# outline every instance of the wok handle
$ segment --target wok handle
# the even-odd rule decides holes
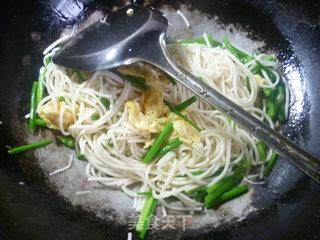
[[[175,62],[171,57],[166,47],[165,36],[163,33],[160,37],[160,45],[162,50],[163,56],[162,58],[158,58],[153,64],[155,64],[192,91],[201,98],[210,104],[214,105],[221,111],[231,117],[240,125],[251,134],[263,142],[303,172],[309,176],[320,185],[320,160],[283,136],[250,114],[233,102],[212,88],[202,81],[200,81],[177,64]]]

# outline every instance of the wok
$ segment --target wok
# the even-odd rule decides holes
[[[61,193],[59,186],[48,178],[41,162],[55,161],[61,155],[62,147],[55,146],[43,152],[30,153],[13,157],[7,155],[7,146],[21,145],[32,139],[27,133],[24,116],[28,111],[28,101],[32,82],[37,78],[42,59],[42,50],[60,35],[62,29],[81,24],[97,10],[106,13],[126,3],[125,1],[95,1],[85,0],[22,1],[12,0],[1,6],[1,60],[0,71],[1,75],[0,116],[1,145],[0,178],[0,239],[126,239],[129,225],[120,220],[117,210],[122,208],[125,202],[111,203],[73,201],[68,193]],[[282,73],[289,83],[291,94],[291,104],[289,120],[282,128],[284,134],[319,157],[320,134],[318,130],[320,126],[320,86],[319,82],[320,68],[319,48],[320,40],[320,4],[313,1],[255,1],[251,0],[241,1],[208,1],[204,1],[145,1],[152,7],[169,9],[173,12],[180,7],[191,13],[191,24],[201,24],[202,19],[214,18],[216,23],[226,28],[232,24],[231,33],[238,30],[245,33],[253,40],[266,42],[262,50],[275,52],[279,58]],[[320,231],[320,200],[320,188],[287,162],[280,159],[271,174],[265,185],[253,187],[245,214],[230,216],[227,208],[217,211],[218,216],[227,216],[216,224],[211,224],[212,219],[184,230],[178,229],[155,230],[149,235],[150,239],[239,239],[310,239],[319,237]],[[74,186],[78,184],[66,176],[67,186]],[[44,136],[51,133],[42,131],[37,135]],[[114,192],[116,198],[122,194]],[[190,34],[190,30],[186,29],[185,34]],[[99,211],[100,205],[105,207]],[[177,32],[172,29],[170,34]]]

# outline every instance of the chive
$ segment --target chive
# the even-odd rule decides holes
[[[101,97],[100,100],[100,102],[104,105],[106,109],[109,109],[110,107],[110,102],[107,98],[103,97]]]
[[[197,131],[201,131],[201,129],[193,122],[185,115],[181,113],[180,112],[173,109],[171,111],[178,115],[180,117],[185,121],[195,128]]]
[[[46,68],[49,64],[50,63],[52,62],[52,57],[51,56],[47,56],[47,54],[44,58],[44,65]]]
[[[64,96],[59,96],[58,99],[59,102],[65,102],[65,100]]]
[[[180,112],[185,109],[193,103],[197,101],[197,100],[196,96],[193,96],[183,102],[175,106],[174,109]]]
[[[167,123],[155,141],[152,146],[146,154],[143,159],[144,164],[145,163],[149,163],[152,160],[159,149],[163,143],[164,142],[169,138],[173,130],[173,124],[174,123],[170,122],[168,123]]]
[[[245,159],[242,159],[237,165],[238,169],[237,167],[236,171],[240,171],[242,169],[244,171],[246,171],[247,168],[248,170],[251,166],[251,162]]]
[[[276,113],[276,106],[274,102],[273,100],[272,102],[271,98],[269,101],[268,99],[267,106],[267,113],[273,121],[275,119]]]
[[[274,152],[273,152],[270,158],[267,162],[266,166],[264,170],[264,175],[265,177],[269,176],[269,175],[275,164],[278,157],[278,154]]]
[[[270,97],[271,95],[272,89],[267,87],[263,88],[262,89],[263,94],[267,97]]]
[[[222,186],[229,181],[235,177],[232,175],[229,176],[225,177],[210,187],[208,188],[207,189],[208,194],[212,193],[219,189]]]
[[[223,41],[224,45],[229,51],[231,53],[243,63],[245,63],[244,64],[253,60],[254,58],[254,57],[237,48],[233,45],[230,43],[229,39],[225,37]]]
[[[212,47],[219,47],[220,46],[221,48],[222,44],[222,43],[213,38],[211,35],[208,35],[208,39]]]
[[[235,130],[236,125],[232,118],[228,116],[227,119],[227,120],[229,124],[233,129],[234,132]]]
[[[92,115],[91,118],[94,122],[95,121],[99,119],[100,119],[100,115],[97,113],[96,113]]]
[[[208,193],[210,194],[214,192],[218,189],[224,184],[232,179],[234,179],[234,177],[238,175],[242,175],[243,176],[245,168],[244,166],[240,165],[240,166],[236,168],[233,172],[233,174],[226,177],[222,179],[218,182],[207,189]]]
[[[67,147],[73,149],[75,148],[75,140],[70,136],[66,136],[60,135],[62,136],[58,136],[57,139]]]
[[[135,230],[137,233],[139,237],[139,239],[144,239],[150,223],[150,221],[154,211],[155,211],[157,203],[157,200],[152,197],[153,196],[148,196],[145,202],[142,210],[137,224]]]
[[[169,107],[170,111],[171,111],[177,115],[192,126],[198,131],[201,131],[201,129],[193,122],[185,115],[176,110],[173,105],[169,101],[165,100],[164,99],[165,104]]]
[[[266,57],[267,62],[268,61],[276,62],[277,60],[276,56],[273,54],[272,54]]]
[[[235,186],[242,180],[243,176],[242,176],[239,175],[234,178],[229,180],[229,181],[224,183],[221,187],[214,192],[206,196],[204,202],[206,208],[209,209],[216,205],[219,201],[220,196]]]
[[[206,41],[205,41],[204,37],[199,37],[201,38],[192,39],[188,39],[179,41],[178,43],[183,44],[193,44],[198,43],[196,44],[206,45]],[[221,43],[213,38],[211,35],[208,35],[208,39],[212,47],[217,47],[222,46],[222,43]]]
[[[205,172],[202,170],[197,170],[190,173],[194,176],[200,175]],[[178,175],[177,177],[188,177],[188,175],[186,174],[182,175]]]
[[[45,79],[45,75],[46,69],[45,67],[41,67],[39,73],[37,88],[37,105],[38,105],[40,101],[41,101],[43,97],[44,87],[43,83]]]
[[[35,121],[35,125],[40,127],[43,128],[47,127],[47,125],[45,121],[40,118],[36,118]]]
[[[178,148],[182,143],[179,139],[180,138],[176,138],[171,140],[167,144],[159,148],[159,149],[154,156],[156,159],[156,157],[160,157],[173,150],[174,149]]]
[[[15,154],[26,151],[33,150],[40,148],[41,148],[48,145],[52,143],[52,140],[43,140],[45,141],[40,141],[30,144],[13,148],[8,151],[9,154]]]
[[[248,191],[249,187],[247,184],[243,184],[245,185],[236,186],[232,188],[228,191],[224,193],[215,201],[215,205],[220,205],[230,200],[238,197],[244,194]]]
[[[285,90],[283,85],[279,85],[277,88],[277,92],[275,98],[276,102],[279,106],[282,105],[285,101]]]
[[[264,77],[262,73],[262,70],[264,70],[269,77],[272,82],[274,83],[276,80],[276,76],[274,72],[267,66],[264,65],[260,62],[256,60],[256,66],[253,70],[254,73],[258,73],[261,77]]]
[[[197,189],[193,190],[191,194],[190,195],[192,198],[199,202],[203,202],[205,201],[205,197],[208,195],[207,190],[207,188],[202,186],[203,187],[198,187]]]
[[[31,96],[30,101],[30,116],[29,120],[28,129],[31,133],[32,132],[36,129],[35,128],[36,110],[37,106],[37,99],[36,101],[37,93],[37,82],[34,82],[32,86]]]
[[[152,192],[150,191],[146,192],[138,192],[137,195],[145,195],[152,196]]]
[[[87,161],[86,157],[80,153],[76,153],[76,158],[81,161]]]
[[[172,77],[171,76],[167,74],[167,77],[169,81],[170,81],[173,86],[175,86],[177,84],[177,80]]]
[[[191,172],[192,175],[195,176],[203,174],[205,172],[202,170],[199,170]]]
[[[244,168],[240,167],[234,171],[233,175],[226,177],[207,189],[208,194],[205,198],[205,207],[209,209],[210,208],[216,204],[222,194],[226,192],[236,185],[243,179],[244,175]]]
[[[147,90],[149,88],[147,84],[145,79],[141,77],[129,75],[125,75],[125,74],[118,73],[121,77],[128,81],[134,86],[143,90]]]
[[[76,74],[78,81],[83,82],[85,81],[85,78],[84,77],[79,70],[75,69],[74,72]]]
[[[266,143],[264,143],[260,141],[260,143],[259,141],[256,145],[258,149],[259,156],[259,160],[261,161],[265,161],[267,156],[267,146],[264,144]]]

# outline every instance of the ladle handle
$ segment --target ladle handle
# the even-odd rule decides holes
[[[166,72],[201,98],[210,104],[214,105],[221,111],[231,117],[240,125],[251,134],[263,142],[302,171],[309,176],[319,184],[320,184],[320,160],[283,136],[250,114],[233,102],[212,88],[202,81],[200,81],[177,64],[175,62],[171,57],[166,47],[165,38],[164,33],[160,37],[160,43],[164,58],[158,58],[154,64]]]

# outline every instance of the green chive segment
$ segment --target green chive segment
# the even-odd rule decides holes
[[[248,191],[249,187],[247,184],[243,184],[245,185],[240,185],[232,188],[228,191],[222,194],[216,201],[216,205],[220,205],[228,201],[238,197],[244,194]]]
[[[196,43],[202,45],[206,45],[206,42],[204,37],[199,37],[201,38],[192,39],[188,39],[179,41],[178,43],[183,44],[194,44]],[[208,35],[208,39],[212,47],[221,47],[222,45],[222,43],[221,43],[215,39],[210,35]]]
[[[152,192],[150,191],[146,192],[138,192],[137,195],[145,195],[152,196]]]
[[[263,65],[262,63],[257,60],[256,61],[256,65],[254,69],[253,70],[254,73],[258,73],[261,77],[265,77],[264,76],[262,72],[263,70],[266,73],[272,82],[273,84],[276,80],[276,76],[273,70],[272,70],[267,66]]]
[[[15,154],[26,151],[33,150],[40,148],[41,148],[48,145],[52,143],[52,140],[42,140],[44,141],[40,141],[30,144],[13,148],[8,151],[9,154]]]
[[[208,194],[205,198],[205,207],[209,209],[216,205],[219,201],[219,197],[226,192],[237,185],[243,178],[244,176],[244,169],[243,167],[239,167],[239,168],[235,170],[233,174],[224,178],[212,186],[207,189]]]
[[[100,101],[104,106],[107,110],[108,109],[110,108],[110,102],[107,98],[103,97],[102,98],[101,96]]]
[[[81,161],[87,161],[86,157],[80,153],[76,153],[76,158]]]
[[[160,133],[159,135],[152,146],[146,154],[143,159],[144,164],[145,163],[149,163],[154,157],[157,152],[161,146],[170,136],[173,130],[173,124],[174,123],[170,122],[166,124],[166,125]]]
[[[199,187],[191,191],[187,192],[187,194],[191,196],[194,199],[199,202],[203,202],[205,201],[205,197],[208,195],[207,191],[207,187],[200,186],[202,187]]]
[[[169,75],[167,73],[167,77],[169,81],[170,81],[173,86],[175,86],[177,83],[176,79],[175,79]]]
[[[144,204],[137,224],[135,230],[137,232],[139,239],[145,239],[146,234],[151,220],[153,214],[156,208],[157,202],[158,201],[151,196],[147,196],[147,198]]]
[[[271,100],[268,100],[267,105],[267,111],[268,117],[269,115],[271,119],[274,120],[275,120],[276,114],[277,112],[276,105],[273,100],[269,99]]]
[[[121,77],[128,81],[134,86],[138,88],[143,90],[147,90],[149,88],[147,84],[145,79],[141,77],[129,75],[118,73]]]
[[[273,152],[270,159],[268,161],[265,168],[264,172],[264,176],[266,177],[270,175],[270,173],[272,170],[277,160],[278,156],[278,154],[274,152]]]
[[[47,55],[44,57],[44,64],[46,68],[52,61],[52,57]]]
[[[38,83],[36,82],[34,82],[32,86],[31,96],[30,101],[30,116],[29,120],[28,129],[31,133],[32,132],[35,130],[35,125],[36,125],[35,121],[36,117],[37,99],[37,87]]]
[[[237,48],[233,45],[231,43],[228,38],[224,38],[224,41],[223,41],[225,48],[229,50],[230,54],[231,53],[244,64],[253,60],[254,60],[254,57],[243,51]]]
[[[160,148],[154,156],[155,157],[160,157],[173,150],[179,147],[182,143],[183,142],[178,139],[180,138],[175,138],[171,140],[167,144],[161,147]]]
[[[47,125],[45,121],[38,117],[35,119],[35,125],[40,127],[43,128],[47,127]]]
[[[58,136],[57,139],[67,147],[73,149],[75,148],[75,140],[70,136],[66,136],[60,135],[62,136]]]
[[[197,98],[194,96],[191,97],[185,101],[175,106],[174,109],[178,111],[182,111],[188,107],[193,103],[196,102]]]
[[[77,70],[74,70],[75,75],[76,73],[77,78],[79,81],[80,82],[84,82],[85,81],[85,77],[83,75],[80,71],[76,69]]]
[[[91,118],[94,122],[95,121],[99,119],[100,119],[100,115],[97,113],[96,113],[92,115]]]
[[[170,111],[171,111],[177,115],[192,126],[198,131],[201,131],[201,129],[192,121],[185,115],[180,112],[181,111],[176,110],[174,106],[169,101],[165,100],[164,99],[164,103],[169,107]]]
[[[261,161],[265,161],[267,156],[267,145],[266,147],[265,143],[261,142],[258,142],[256,145],[258,150],[259,156],[259,160]]]
[[[59,102],[65,102],[65,100],[64,96],[59,96],[58,99]]]

